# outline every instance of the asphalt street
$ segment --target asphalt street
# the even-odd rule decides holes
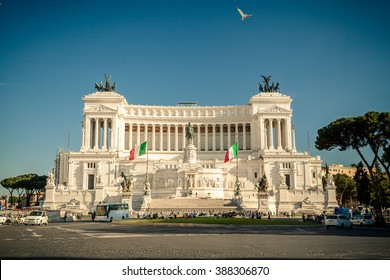
[[[106,260],[147,259],[246,259],[314,259],[332,259],[363,260],[368,259],[381,260],[390,259],[390,227],[381,228],[369,227],[355,227],[351,230],[347,229],[326,229],[321,225],[299,226],[198,225],[194,224],[122,224],[95,222],[71,222],[67,223],[52,223],[46,226],[0,225],[0,259],[100,259]]]

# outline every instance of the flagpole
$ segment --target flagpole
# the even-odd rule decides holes
[[[148,179],[148,151],[147,142],[146,145],[146,177],[145,181],[149,180]]]
[[[237,149],[236,162],[236,179],[238,182],[238,134],[236,130],[235,135],[235,140]]]
[[[146,140],[146,148],[145,146],[146,150],[146,173],[144,187],[144,194],[145,196],[149,196],[150,194],[149,184],[148,179],[148,154],[147,139]]]
[[[236,130],[235,134],[235,138],[236,152],[237,153],[236,156],[236,195],[240,196],[241,195],[240,190],[240,185],[238,177],[238,152],[239,148],[238,141],[238,133]]]

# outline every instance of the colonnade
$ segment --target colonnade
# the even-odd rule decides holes
[[[113,149],[126,150],[130,150],[135,146],[140,144],[148,139],[148,150],[153,151],[182,151],[186,144],[185,131],[188,123],[167,124],[122,122],[115,128],[115,119],[103,117],[100,118],[86,117],[82,135],[82,146],[84,149],[103,150]],[[288,150],[295,149],[295,137],[290,118],[270,118],[260,117],[259,130],[259,140],[253,139],[251,123],[231,123],[227,124],[215,123],[208,124],[200,123],[191,123],[194,129],[195,135],[193,143],[199,151],[220,151],[227,150],[233,143],[237,142],[239,150],[252,150],[255,140],[262,150]]]
[[[185,132],[188,124],[154,124],[132,123],[124,123],[124,129],[125,133],[123,146],[125,150],[130,149],[136,145],[138,145],[147,139],[148,141],[148,149],[152,151],[182,151],[186,144]],[[236,140],[240,150],[251,150],[250,131],[250,124],[246,123],[224,124],[203,124],[191,123],[194,129],[195,136],[192,143],[197,147],[198,151],[218,151],[227,150]]]
[[[94,118],[86,117],[83,125],[82,138],[82,148],[87,149],[97,149],[106,150],[114,148],[114,141],[111,139],[115,139],[113,127],[114,127],[113,122],[111,118]]]
[[[270,149],[268,150],[276,149],[278,150],[283,149],[288,150],[295,149],[295,143],[294,139],[295,137],[293,128],[291,128],[291,118],[266,118],[260,117],[260,145],[261,149]]]

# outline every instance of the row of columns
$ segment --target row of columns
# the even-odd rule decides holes
[[[130,149],[148,139],[148,148],[153,151],[178,151],[183,149],[186,145],[185,131],[188,124],[150,124],[126,123],[124,129],[126,131],[125,138],[124,149]],[[247,129],[247,123],[237,124],[192,124],[195,131],[194,145],[200,150],[213,151],[224,150],[231,146],[236,141],[233,133],[237,132],[238,143],[241,150],[245,150],[250,149],[250,142],[248,146],[247,141],[251,138],[247,138],[247,133],[250,134],[250,127],[248,132]],[[143,138],[141,135],[141,128],[143,128]],[[224,133],[224,128],[226,128],[228,132]],[[149,127],[151,131],[148,136]],[[242,132],[238,132],[241,127]],[[233,125],[235,129],[231,129]],[[204,132],[200,131],[204,128]]]
[[[295,137],[293,128],[291,131],[291,118],[266,118],[260,117],[260,140],[261,138],[260,145],[261,149],[279,149],[277,150],[283,149],[288,150],[295,149],[295,144],[294,139]]]
[[[148,149],[154,151],[178,151],[183,149],[186,145],[185,131],[188,124],[152,124],[130,123],[123,123],[123,127],[115,129],[115,119],[109,118],[94,118],[86,117],[83,127],[82,140],[82,146],[84,149],[105,150],[116,148],[123,150],[128,150],[148,139]],[[251,136],[251,129],[249,123],[236,123],[234,124],[192,124],[195,131],[194,145],[200,150],[210,151],[225,150],[231,146],[237,139],[238,145],[240,150],[248,150],[252,148],[253,140]],[[262,150],[271,149],[283,149],[288,150],[295,149],[295,137],[290,118],[268,118],[260,117],[260,147]],[[141,136],[141,128],[143,128],[143,136]],[[147,134],[150,127],[151,133]],[[199,133],[203,128],[204,132]]]
[[[82,147],[86,149],[99,149],[106,150],[114,148],[114,141],[111,140],[114,139],[114,130],[111,128],[114,127],[113,122],[111,118],[89,118],[87,117],[83,125],[82,138]]]

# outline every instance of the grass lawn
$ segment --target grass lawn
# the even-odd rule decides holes
[[[201,217],[197,217],[195,218],[187,218],[165,219],[131,219],[127,220],[115,221],[115,223],[127,224],[136,223],[155,223],[159,224],[168,223],[177,223],[200,224],[223,224],[230,225],[228,224],[245,225],[318,225],[318,223],[310,222],[304,222],[301,220],[295,219],[273,218],[270,219],[266,218],[259,219],[241,218],[223,218]]]

